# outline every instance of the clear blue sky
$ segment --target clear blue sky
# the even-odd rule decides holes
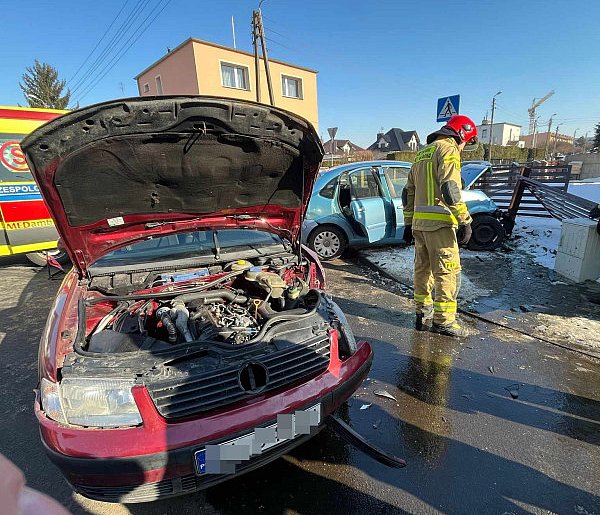
[[[600,1],[529,0],[494,2],[478,0],[452,2],[384,0],[375,1],[265,0],[262,8],[270,56],[319,70],[318,80],[320,132],[326,136],[326,127],[339,126],[338,138],[349,138],[363,147],[372,143],[379,128],[417,129],[421,138],[438,127],[434,118],[437,97],[460,93],[461,111],[479,122],[490,107],[491,97],[501,89],[495,120],[522,124],[527,129],[527,106],[553,88],[557,93],[537,111],[543,124],[555,112],[561,133],[589,133],[600,118]],[[122,7],[124,1],[0,0],[3,9],[2,46],[4,59],[0,76],[0,105],[26,104],[18,85],[22,72],[36,58],[56,66],[64,79],[72,77]],[[138,93],[133,76],[190,36],[231,46],[231,15],[235,17],[238,48],[251,50],[250,19],[258,0],[171,0],[157,19],[95,87],[80,101],[82,105]],[[109,39],[124,17],[138,0],[130,0],[109,34]],[[146,8],[138,24],[159,0],[139,0]],[[82,70],[92,63],[95,54]]]

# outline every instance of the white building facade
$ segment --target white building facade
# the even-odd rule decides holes
[[[482,124],[477,126],[479,142],[486,144],[489,144],[490,140],[490,131],[493,145],[506,146],[511,142],[516,145],[521,135],[521,126],[514,124],[504,122],[491,124],[485,119]]]

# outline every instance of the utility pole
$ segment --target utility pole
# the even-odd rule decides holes
[[[266,43],[263,24],[262,19],[262,15],[259,3],[259,8],[257,12],[257,18],[259,30],[259,35],[261,42],[264,63],[265,67],[268,90],[269,94],[270,103],[273,107],[275,105],[269,65],[267,48],[266,47]]]
[[[583,151],[582,151],[585,155],[586,146],[587,142],[588,132],[586,131],[584,138]]]
[[[492,149],[493,139],[492,141],[493,128],[495,108],[495,105],[496,97],[502,93],[502,91],[499,91],[493,96],[492,101],[490,130],[489,143],[488,155],[488,159],[491,164],[492,158]]]
[[[576,143],[575,145],[576,134],[579,129],[575,129],[573,137],[573,151],[575,154]]]
[[[255,69],[256,96],[256,100],[259,104],[261,102],[260,83],[260,62],[258,50],[259,29],[258,26],[258,12],[253,10],[252,21],[252,29],[254,51]]]
[[[539,117],[534,118],[533,129],[532,135],[533,133],[532,142],[532,148],[535,149],[536,140],[537,130],[537,126],[539,119]]]
[[[561,124],[557,124],[555,134],[553,150],[553,156],[556,156],[557,141],[558,131]]]
[[[550,136],[553,118],[553,117],[557,115],[556,113],[555,113],[551,115],[551,116],[548,123],[548,130],[545,143],[544,156],[546,159],[548,156],[548,149]]]
[[[257,78],[257,101],[260,102],[260,84],[259,80],[260,72],[260,62],[258,52],[258,40],[260,39],[262,50],[262,56],[264,63],[268,90],[270,103],[273,107],[275,105],[270,71],[265,37],[260,6],[263,0],[260,1],[258,10],[253,11],[253,38],[255,58],[255,71]]]

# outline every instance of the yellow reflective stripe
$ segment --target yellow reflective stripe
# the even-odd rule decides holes
[[[457,303],[455,302],[434,302],[433,305],[434,307],[434,311],[439,312],[452,313],[456,312],[457,308]]]
[[[433,300],[430,294],[416,294],[415,292],[414,297],[415,302],[419,302],[425,304],[431,304]]]
[[[462,203],[458,204],[449,206],[450,210],[452,211],[454,215],[460,215],[468,213],[468,209],[466,205],[467,204]]]
[[[404,215],[407,216],[411,216],[413,215],[413,211],[404,210]]]
[[[45,250],[56,249],[57,245],[57,240],[53,241],[50,241],[32,244],[18,245],[11,246],[9,245],[0,245],[0,255],[9,255],[21,253],[38,251]]]
[[[459,156],[452,155],[444,157],[444,163],[450,163],[454,162],[460,166],[460,158]]]
[[[427,193],[428,205],[434,205],[434,194],[433,173],[433,169],[432,162],[427,162]]]
[[[457,225],[457,219],[451,214],[435,213],[419,212],[415,212],[414,219],[426,220],[443,221],[447,221]]]

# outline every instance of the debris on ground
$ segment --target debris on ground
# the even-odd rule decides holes
[[[363,404],[360,408],[360,410],[365,410],[369,408],[372,404],[370,403],[366,404]]]
[[[392,400],[397,401],[397,400],[393,395],[388,392],[384,390],[377,390],[373,392],[373,394],[378,396],[387,398]]]
[[[517,399],[519,396],[519,391],[520,385],[518,384],[513,384],[504,388],[510,395],[513,399]]]

